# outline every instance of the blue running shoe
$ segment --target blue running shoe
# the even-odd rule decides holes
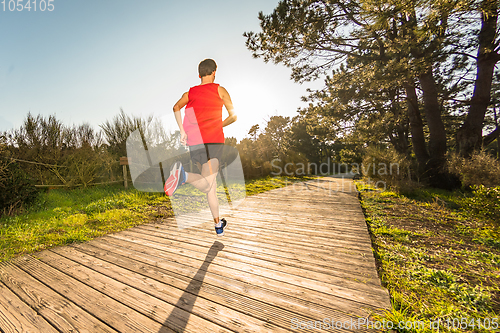
[[[167,196],[172,196],[179,186],[184,184],[186,179],[186,175],[183,167],[181,162],[175,162],[171,169],[169,178],[166,181],[164,186],[164,190]]]
[[[224,231],[227,226],[227,221],[223,218],[222,218],[219,223],[215,226],[215,231],[217,235],[218,236],[222,236],[224,235]]]

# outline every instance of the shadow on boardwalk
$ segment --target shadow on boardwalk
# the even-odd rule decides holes
[[[176,304],[175,307],[163,325],[173,329],[179,332],[183,332],[188,322],[194,305],[197,298],[207,271],[209,266],[217,255],[224,247],[224,245],[216,240],[210,248],[202,265],[197,272]],[[167,333],[171,331],[164,327],[159,330],[159,333]]]

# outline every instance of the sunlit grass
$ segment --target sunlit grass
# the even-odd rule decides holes
[[[452,319],[482,320],[496,318],[500,307],[500,238],[498,221],[487,217],[492,215],[471,213],[469,203],[474,201],[471,197],[476,194],[426,189],[417,191],[410,196],[399,195],[393,192],[380,190],[364,186],[363,182],[357,182],[361,197],[361,202],[372,237],[379,271],[383,283],[391,293],[392,310],[379,319],[393,322],[422,321],[427,323],[438,320],[442,323]],[[427,328],[406,330],[410,332],[437,332]],[[483,332],[488,330],[478,329],[477,324],[475,328],[469,327],[464,331]],[[452,331],[445,326],[440,327],[441,332]],[[475,209],[480,209],[480,205],[476,205]],[[400,332],[407,331],[395,329]]]
[[[41,194],[35,204],[25,213],[12,217],[4,217],[0,219],[0,261],[4,261],[15,255],[34,252],[55,246],[86,241],[105,234],[122,230],[140,224],[157,217],[158,211],[151,208],[159,205],[163,208],[162,213],[167,215],[170,211],[170,203],[167,197],[154,193],[146,193],[133,190],[124,190],[121,186],[114,187],[99,187],[68,190],[60,189]]]

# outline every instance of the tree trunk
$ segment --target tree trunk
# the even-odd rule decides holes
[[[408,155],[408,132],[407,128],[408,122],[406,118],[402,115],[403,111],[397,102],[397,89],[392,89],[388,91],[391,102],[390,110],[394,117],[395,121],[395,133],[389,133],[390,140],[393,146],[398,153],[404,155]]]
[[[423,124],[420,112],[418,106],[418,100],[414,84],[407,81],[404,86],[406,91],[407,105],[408,106],[407,111],[410,123],[410,128],[412,139],[413,150],[417,159],[419,166],[423,168],[427,163],[429,159],[429,155],[427,151],[424,133],[423,128]]]
[[[423,92],[423,97],[425,114],[430,134],[429,143],[429,151],[430,159],[439,164],[441,160],[443,160],[446,153],[446,131],[441,116],[441,107],[438,98],[438,93],[437,88],[432,71],[431,67],[427,71],[418,76]]]
[[[419,81],[423,92],[424,108],[428,127],[430,132],[429,145],[429,159],[425,167],[425,175],[431,186],[443,189],[451,190],[460,186],[460,181],[458,177],[449,173],[446,169],[446,160],[445,156],[447,148],[446,145],[447,141],[445,128],[441,115],[441,107],[438,98],[438,90],[433,75],[431,66],[428,70],[419,75]]]
[[[457,142],[460,155],[468,157],[472,154],[474,150],[480,149],[482,145],[482,130],[485,114],[490,102],[491,94],[492,78],[495,66],[499,59],[499,55],[495,49],[495,39],[497,26],[498,8],[498,4],[496,0],[483,0],[481,4],[481,18],[482,24],[479,36],[479,47],[477,59],[477,71],[473,96],[471,99],[469,111],[463,124],[457,133]]]

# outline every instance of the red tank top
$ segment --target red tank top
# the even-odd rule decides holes
[[[188,95],[189,100],[186,106],[183,126],[188,136],[187,143],[189,146],[206,143],[224,143],[224,136],[222,126],[222,110],[223,102],[219,95],[218,90],[219,84],[210,83],[208,84],[200,85],[190,88]]]

